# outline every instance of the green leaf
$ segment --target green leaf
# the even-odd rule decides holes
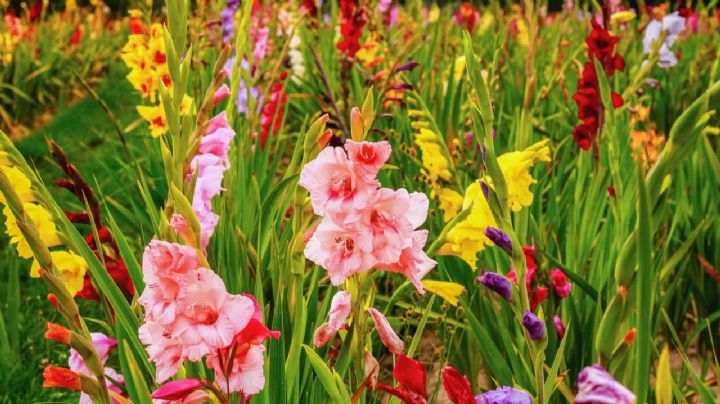
[[[314,370],[317,377],[327,393],[334,402],[338,403],[347,402],[342,400],[341,395],[332,372],[325,362],[322,359],[312,348],[304,344],[302,346]]]

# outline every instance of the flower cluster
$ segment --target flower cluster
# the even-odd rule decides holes
[[[422,250],[428,235],[427,230],[416,230],[426,219],[429,201],[423,193],[409,193],[404,189],[394,190],[381,187],[376,175],[392,153],[388,142],[356,142],[348,140],[343,148],[327,147],[312,161],[305,166],[301,174],[299,184],[310,192],[311,203],[315,213],[324,217],[313,233],[305,247],[305,256],[327,270],[334,285],[338,285],[354,274],[375,268],[405,274],[419,292],[424,292],[420,280],[436,265]]]
[[[149,29],[142,23],[140,10],[130,10],[130,23],[131,32],[125,45],[122,50],[121,58],[130,69],[127,78],[134,88],[140,92],[143,99],[148,100],[152,105],[137,105],[137,111],[149,124],[151,134],[154,138],[161,136],[167,132],[168,128],[165,112],[159,96],[160,82],[169,89],[173,88],[168,68],[162,25],[154,22]],[[194,103],[191,97],[186,94],[181,101],[180,114],[185,115],[191,114],[194,107]]]
[[[142,264],[144,281],[147,285],[139,300],[145,311],[145,320],[139,331],[141,341],[146,344],[149,356],[156,366],[156,379],[159,384],[174,375],[184,360],[199,361],[206,356],[208,367],[212,368],[219,385],[230,392],[241,392],[247,396],[258,393],[264,386],[263,362],[264,341],[271,336],[276,338],[280,336],[263,326],[261,309],[251,295],[234,295],[227,292],[223,280],[212,270],[201,266],[197,250],[187,246],[154,239],[146,248]]]
[[[223,190],[222,185],[223,175],[230,165],[228,154],[231,142],[236,135],[234,130],[229,125],[226,114],[223,112],[209,120],[206,132],[200,142],[198,152],[189,165],[194,171],[188,175],[187,180],[191,182],[194,176],[196,180],[192,203],[193,210],[200,224],[202,249],[205,250],[219,220],[219,216],[212,211],[212,200]]]
[[[664,16],[660,19],[653,19],[647,26],[645,30],[645,35],[643,39],[643,51],[647,54],[651,53],[654,44],[660,37],[662,31],[666,29],[667,33],[661,46],[660,44],[658,66],[665,68],[670,68],[675,66],[678,61],[677,57],[671,49],[680,34],[686,30],[686,19],[677,12],[672,13]]]
[[[623,71],[625,67],[625,61],[621,55],[614,53],[615,47],[619,41],[619,37],[612,35],[604,28],[596,22],[592,20],[592,29],[586,41],[588,48],[587,56],[589,60],[585,64],[577,86],[577,90],[573,97],[578,107],[578,118],[583,122],[573,129],[573,139],[581,149],[588,150],[597,139],[601,126],[603,108],[597,73],[595,69],[594,59],[598,60],[608,78],[612,76],[616,70]],[[619,93],[611,92],[612,106],[617,108],[623,105],[623,100]]]
[[[459,256],[474,269],[476,265],[476,255],[487,246],[494,244],[486,234],[488,227],[498,228],[484,192],[490,192],[492,185],[488,176],[481,181],[474,181],[466,190],[462,206],[463,210],[473,204],[469,215],[463,220],[457,223],[448,233],[445,244],[440,250],[441,254]],[[549,141],[545,140],[534,144],[522,151],[506,153],[498,157],[498,163],[505,179],[508,193],[508,203],[511,210],[516,212],[532,204],[533,195],[529,187],[537,181],[531,177],[530,169],[536,161],[550,161],[550,151],[547,145]]]
[[[0,152],[0,169],[13,185],[18,196],[23,204],[23,209],[27,219],[31,221],[37,230],[41,241],[48,247],[54,247],[62,245],[57,229],[54,217],[36,198],[31,188],[31,181],[19,168],[11,164],[4,152]],[[50,253],[55,269],[61,276],[71,295],[75,295],[83,289],[87,263],[72,251],[57,250]],[[33,257],[33,253],[4,197],[0,193],[0,204],[4,204],[3,211],[5,218],[5,231],[10,239],[10,244],[15,246],[18,255],[22,258],[29,259]],[[40,277],[40,264],[34,260],[30,272],[30,277]]]
[[[288,75],[284,71],[280,76],[280,81],[273,83],[270,88],[269,100],[263,105],[261,113],[261,122],[260,145],[264,148],[267,142],[269,134],[277,135],[283,122],[283,117],[288,96],[284,89],[285,84],[284,81]]]
[[[349,57],[354,57],[360,48],[360,40],[364,26],[367,22],[367,16],[365,7],[358,5],[356,0],[340,0],[341,21],[340,32],[342,36],[342,40],[337,43],[337,49]]]

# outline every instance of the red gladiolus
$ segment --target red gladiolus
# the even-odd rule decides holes
[[[473,7],[470,3],[464,2],[460,7],[458,11],[455,15],[455,19],[458,24],[464,24],[468,32],[472,33],[477,23],[480,19],[480,14],[478,10]]]
[[[542,286],[538,286],[531,292],[530,299],[530,303],[531,309],[534,313],[536,310],[538,305],[539,305],[545,300],[546,300],[549,295],[549,291],[547,287]]]
[[[48,301],[53,305],[56,310],[59,310],[59,306],[57,298],[57,296],[51,293],[47,295],[47,297]]]
[[[43,387],[48,388],[52,387],[69,389],[79,391],[81,390],[81,383],[79,374],[66,368],[52,366],[48,366],[44,369],[43,376],[44,378]]]
[[[403,354],[397,356],[397,359],[393,373],[393,378],[400,384],[396,387],[390,386],[379,382],[377,388],[397,397],[407,404],[423,404],[427,403],[426,381],[426,371],[423,364]]]
[[[274,136],[279,132],[282,122],[284,109],[287,102],[288,95],[283,90],[284,85],[282,82],[287,76],[285,72],[283,72],[280,77],[281,81],[272,84],[270,91],[270,100],[263,106],[261,114],[261,130],[260,139],[261,147],[264,148],[271,130]]]
[[[566,274],[559,269],[555,268],[551,273],[552,286],[557,296],[564,298],[568,297],[572,289],[572,283],[570,283],[568,278]]]
[[[447,365],[441,372],[442,378],[442,386],[448,397],[453,404],[475,404],[475,399],[472,393],[471,386],[467,378],[454,368]]]
[[[60,325],[48,321],[48,328],[44,335],[45,339],[57,341],[67,345],[70,345],[72,333],[70,330]]]
[[[357,52],[360,48],[360,40],[363,28],[367,22],[367,16],[364,7],[356,5],[356,0],[340,0],[341,16],[341,21],[340,32],[343,38],[337,45],[338,49],[349,57],[354,57]]]
[[[70,38],[70,45],[75,45],[79,44],[83,37],[83,32],[82,27],[79,26],[73,33]]]
[[[610,34],[605,28],[592,20],[592,29],[586,41],[588,48],[587,54],[589,59],[585,64],[577,86],[577,91],[573,96],[578,108],[578,118],[583,122],[575,127],[572,134],[576,144],[583,150],[589,150],[595,141],[600,129],[600,122],[603,114],[602,101],[600,94],[598,77],[593,59],[597,59],[602,67],[606,76],[611,77],[616,70],[623,71],[625,67],[625,61],[621,55],[614,53],[619,37]],[[623,105],[624,101],[619,94],[612,92],[611,97],[612,107],[617,108]]]

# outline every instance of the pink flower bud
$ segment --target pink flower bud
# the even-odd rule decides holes
[[[384,315],[374,308],[369,308],[368,310],[372,318],[378,333],[383,344],[394,354],[402,354],[404,350],[404,343],[395,332]]]
[[[171,400],[180,400],[185,398],[192,393],[203,388],[203,385],[201,381],[197,379],[181,379],[168,382],[152,393],[151,397],[154,399]]]

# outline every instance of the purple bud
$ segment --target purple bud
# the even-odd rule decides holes
[[[475,397],[476,404],[489,404],[493,403],[512,404],[532,404],[532,401],[529,395],[524,391],[515,389],[511,387],[503,387],[488,391]]]
[[[522,319],[522,323],[525,328],[526,329],[531,340],[536,341],[542,340],[545,336],[546,332],[546,328],[545,323],[538,318],[535,314],[528,310],[525,313]]]
[[[510,281],[505,277],[494,272],[486,272],[478,277],[478,281],[486,287],[492,291],[502,296],[506,301],[511,302],[512,300],[512,287]]]
[[[412,61],[409,62],[396,68],[396,72],[409,71],[415,69],[418,65],[419,67],[419,63]]]
[[[583,368],[578,377],[578,392],[575,399],[575,404],[604,403],[609,402],[621,404],[630,404],[634,403],[636,397],[631,391],[617,381],[598,364]]]
[[[509,254],[512,255],[512,243],[509,237],[506,233],[499,229],[489,226],[488,226],[484,232],[484,235],[490,239],[495,245],[501,248]]]
[[[482,192],[486,200],[489,202],[490,193],[490,189],[488,185],[485,181],[481,179],[479,182],[481,189]]]
[[[397,90],[401,89],[406,90],[412,90],[415,88],[410,84],[405,83],[402,83],[398,84],[392,85],[388,87],[388,90]]]
[[[561,319],[558,315],[554,315],[553,318],[553,324],[556,331],[560,339],[564,338],[566,331],[566,329]]]

